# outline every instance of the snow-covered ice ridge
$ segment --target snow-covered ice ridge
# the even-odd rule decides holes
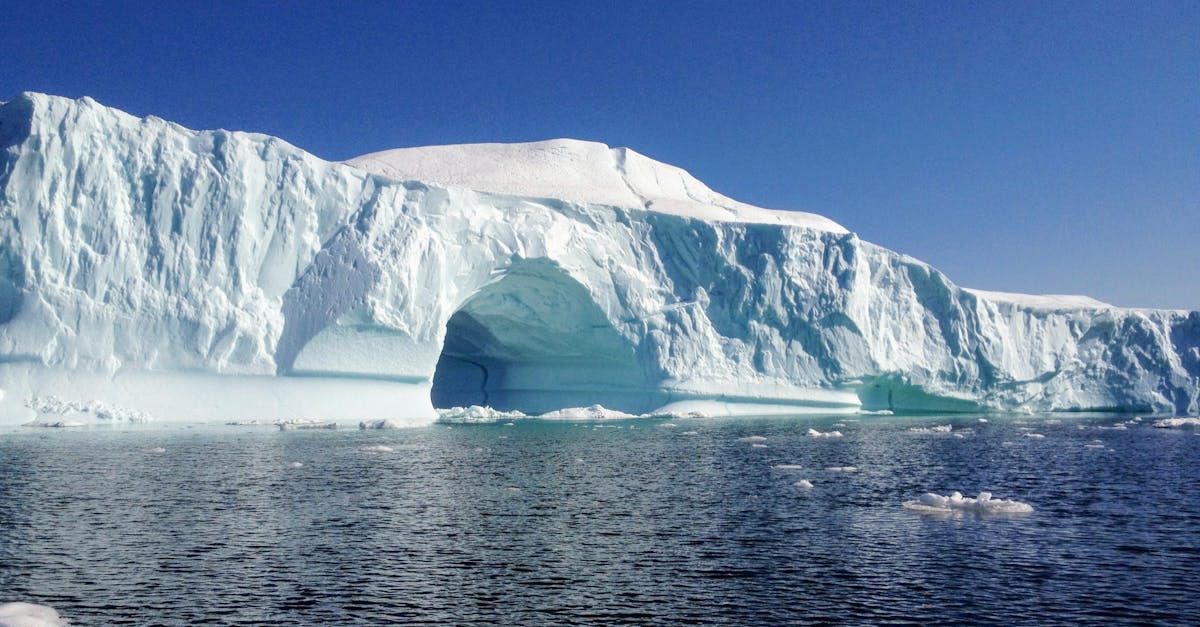
[[[1196,414],[1200,409],[1200,313],[1121,309],[1083,298],[1017,296],[964,290],[925,263],[866,242],[822,216],[756,208],[725,198],[679,169],[626,150],[575,140],[404,149],[369,155],[343,164],[323,161],[273,137],[228,131],[195,132],[156,118],[138,118],[93,102],[26,93],[0,107],[0,419],[20,423],[32,417],[27,400],[52,395],[69,402],[93,401],[167,419],[289,418],[435,420],[435,407],[480,405],[532,414],[597,404],[631,414],[750,414],[876,410],[1129,409]]]

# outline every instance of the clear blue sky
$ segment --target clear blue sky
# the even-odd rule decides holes
[[[58,3],[51,0],[5,0],[0,31],[0,100],[25,90],[96,99],[139,115],[155,114],[193,128],[225,128],[274,134],[327,159],[340,159],[396,146],[573,137],[628,147],[685,168],[723,194],[761,206],[810,210],[827,215],[872,241],[929,261],[962,285],[998,290],[1088,294],[1120,305],[1200,308],[1200,2],[641,2],[133,2]]]

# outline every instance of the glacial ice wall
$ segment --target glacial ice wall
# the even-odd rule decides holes
[[[27,416],[30,398],[75,395],[166,416],[224,418],[232,411],[256,411],[254,418],[320,417],[432,419],[433,404],[484,404],[531,413],[595,403],[634,413],[702,408],[711,413],[851,412],[860,408],[906,410],[1026,410],[1137,409],[1186,413],[1200,412],[1200,313],[1121,309],[1086,300],[1011,297],[962,289],[927,264],[869,243],[821,216],[756,209],[716,194],[684,172],[623,149],[569,140],[510,146],[445,147],[369,155],[348,165],[322,161],[274,137],[226,131],[194,132],[154,117],[140,119],[92,102],[27,93],[0,107],[0,389],[0,416]],[[480,175],[483,163],[504,165]]]

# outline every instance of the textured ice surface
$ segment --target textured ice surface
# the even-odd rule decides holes
[[[916,500],[904,501],[903,506],[907,509],[921,513],[942,514],[962,513],[985,514],[1026,514],[1034,511],[1031,505],[1013,500],[993,499],[990,492],[980,492],[977,498],[964,497],[961,493],[955,491],[949,497],[931,493],[924,494]]]
[[[625,150],[579,141],[421,148],[369,155],[346,164],[325,162],[270,136],[225,131],[195,132],[156,118],[137,118],[95,103],[26,93],[0,107],[0,390],[0,414],[20,423],[37,417],[24,401],[50,395],[85,398],[169,419],[229,419],[234,408],[266,420],[297,415],[357,421],[366,415],[421,424],[438,418],[433,408],[478,405],[533,414],[598,404],[631,415],[697,411],[711,415],[977,410],[1142,409],[1190,415],[1200,411],[1200,312],[1117,309],[1082,297],[1024,297],[962,289],[925,263],[866,242],[820,215],[753,208],[713,192],[684,171]]]
[[[499,411],[490,407],[474,405],[469,407],[455,407],[438,410],[439,422],[448,423],[494,423],[503,420],[527,417],[523,413],[516,411]]]
[[[624,419],[636,418],[638,416],[616,410],[609,409],[597,404],[587,407],[574,407],[564,408],[544,413],[537,416],[539,419],[552,420],[577,421]]]
[[[0,627],[60,627],[68,625],[67,621],[60,616],[57,611],[50,607],[28,603],[18,602],[10,602],[8,603],[0,603]]]
[[[1179,418],[1169,418],[1157,420],[1152,425],[1157,428],[1170,428],[1193,427],[1200,427],[1200,418],[1192,417],[1183,417]]]
[[[844,436],[840,431],[834,430],[826,432],[822,432],[815,429],[809,428],[806,433],[807,437],[818,438],[839,438]]]

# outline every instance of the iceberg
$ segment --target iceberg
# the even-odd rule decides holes
[[[51,607],[22,602],[0,603],[0,627],[61,627],[69,625],[68,621],[61,617],[58,612]]]
[[[436,407],[487,407],[530,415],[598,405],[627,415],[740,415],[983,411],[1129,410],[1192,416],[1200,412],[1200,312],[1123,309],[1083,297],[1029,296],[964,289],[927,264],[868,242],[819,214],[757,208],[720,195],[683,170],[625,149],[576,140],[406,148],[334,164],[267,135],[219,130],[196,132],[155,117],[139,118],[96,103],[26,92],[0,107],[0,417],[20,423],[37,417],[26,401],[57,394],[171,420],[219,420],[249,415],[272,421],[298,415],[354,424],[367,415],[409,426],[436,421]]]

